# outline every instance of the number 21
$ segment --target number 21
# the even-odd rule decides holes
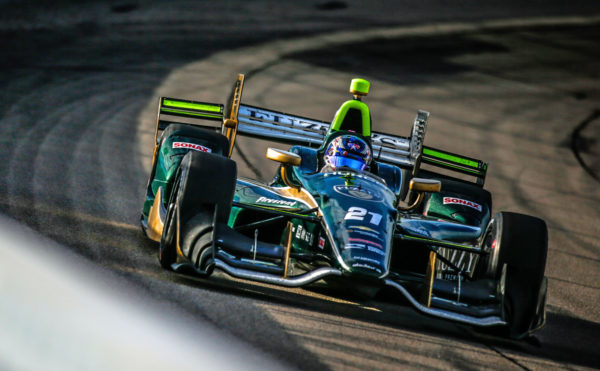
[[[367,215],[367,214],[371,215],[370,223],[378,226],[382,218],[382,215],[374,212],[369,212],[365,209],[360,207],[350,207],[344,219],[345,220],[358,220],[363,221]]]

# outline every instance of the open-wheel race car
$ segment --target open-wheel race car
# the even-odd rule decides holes
[[[370,292],[391,288],[403,296],[417,309],[425,314],[476,326],[496,326],[513,338],[523,338],[545,323],[547,233],[546,222],[534,217],[508,212],[492,213],[492,195],[483,188],[487,170],[486,162],[423,145],[429,113],[419,110],[408,137],[372,132],[369,107],[361,100],[369,91],[369,82],[361,79],[352,80],[350,91],[354,98],[342,104],[331,123],[248,105],[241,103],[244,76],[239,74],[226,105],[162,97],[159,102],[152,168],[141,218],[142,227],[149,238],[160,243],[158,254],[160,265],[166,269],[208,277],[216,268],[234,277],[290,287],[300,287],[319,281]],[[237,177],[236,163],[231,158],[236,138],[242,135],[293,145],[287,150],[269,148],[265,156],[281,164],[274,179],[269,183]]]

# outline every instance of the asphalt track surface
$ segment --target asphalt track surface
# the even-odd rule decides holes
[[[497,369],[600,368],[596,343],[600,338],[600,188],[598,183],[600,86],[598,5],[593,1],[506,3],[461,2],[460,9],[439,1],[431,4],[397,3],[394,8],[360,2],[323,2],[300,5],[262,2],[58,2],[53,4],[5,1],[0,29],[2,33],[0,123],[0,210],[122,277],[138,289],[297,368],[387,369],[404,367]],[[368,99],[376,130],[406,135],[418,107],[432,112],[425,143],[490,161],[486,187],[494,194],[494,209],[520,212],[541,217],[548,222],[550,245],[546,274],[549,278],[548,325],[531,339],[521,342],[507,341],[465,326],[421,316],[409,307],[386,301],[366,301],[346,293],[311,290],[289,290],[230,279],[220,274],[205,281],[161,271],[155,258],[156,246],[146,241],[139,231],[138,220],[150,163],[153,103],[158,95],[172,93],[183,98],[223,102],[236,73],[249,72],[243,102],[320,119],[329,119],[346,96],[349,79],[358,75],[371,80],[373,89]],[[268,180],[274,167],[263,158],[267,144],[240,139],[236,159],[241,174]],[[513,18],[539,20],[534,22],[505,21]]]

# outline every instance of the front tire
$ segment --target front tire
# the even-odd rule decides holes
[[[525,337],[543,325],[545,318],[546,280],[544,276],[547,253],[547,230],[546,223],[541,219],[525,215],[508,212],[500,212],[493,217],[489,224],[483,244],[483,249],[490,253],[484,261],[485,270],[484,275],[497,280],[499,284],[499,290],[504,299],[503,304],[504,316],[508,323],[508,336],[519,339]]]
[[[237,179],[237,169],[234,161],[226,157],[200,152],[191,151],[183,158],[177,187],[173,192],[177,193],[176,205],[178,212],[178,225],[180,236],[179,242],[182,255],[193,264],[198,271],[208,274],[212,271],[212,247],[214,235],[214,224],[226,224],[229,218]]]
[[[172,264],[176,262],[177,252],[176,254],[175,237],[176,226],[175,223],[175,217],[176,207],[175,203],[170,203],[166,217],[162,235],[158,251],[158,259],[162,268],[171,270]]]

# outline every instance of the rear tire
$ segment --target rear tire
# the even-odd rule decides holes
[[[146,201],[151,200],[155,197],[155,192],[152,187],[156,174],[159,161],[159,157],[165,156],[162,152],[162,148],[165,141],[172,137],[177,138],[182,138],[185,142],[188,139],[200,140],[202,144],[211,149],[213,154],[227,156],[229,149],[229,142],[226,137],[213,131],[202,128],[195,127],[187,124],[180,124],[174,123],[167,126],[161,136],[152,165],[151,171],[146,188]],[[176,187],[177,181],[175,176],[170,182],[169,178],[165,179],[167,183],[163,190],[167,195],[171,194],[173,187]],[[148,216],[142,211],[141,216],[141,226],[144,233],[148,238],[145,222],[145,220]],[[181,166],[176,163],[171,166]],[[174,157],[179,159],[179,155]]]
[[[505,319],[508,323],[508,336],[519,339],[525,337],[543,325],[545,318],[546,282],[544,275],[547,254],[547,230],[546,223],[541,219],[525,215],[507,212],[500,212],[495,215],[490,222],[483,245],[483,249],[491,252],[483,262],[486,269],[481,273],[485,276],[496,279],[499,283],[499,291],[504,293],[503,311]]]
[[[227,224],[229,217],[237,176],[237,169],[234,161],[226,157],[200,152],[190,151],[184,158],[181,163],[180,179],[176,188],[177,196],[176,203],[179,213],[180,248],[184,256],[193,263],[196,268],[208,275],[212,268],[212,256],[213,222]],[[218,211],[215,219],[215,210],[218,206]]]

